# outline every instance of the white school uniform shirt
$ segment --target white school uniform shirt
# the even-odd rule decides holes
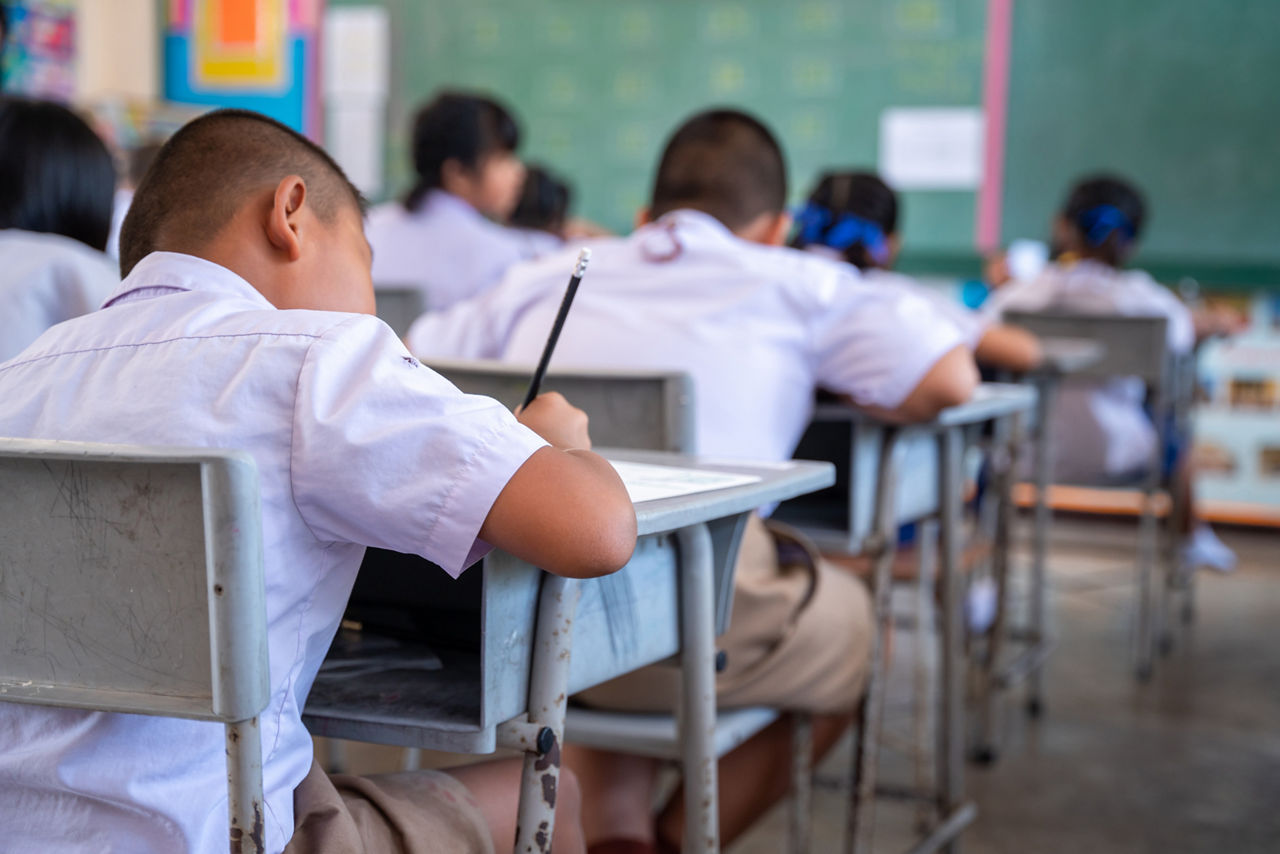
[[[925,285],[910,276],[879,268],[871,268],[859,271],[862,279],[872,286],[894,288],[919,297],[929,302],[932,308],[947,319],[961,332],[966,346],[972,351],[976,350],[982,338],[993,325],[993,321],[982,313],[971,310],[956,300],[948,297],[941,289]],[[804,251],[841,263],[847,263],[842,252],[819,244],[806,246]]]
[[[745,242],[707,214],[686,210],[674,212],[626,237],[593,241],[591,260],[555,352],[552,365],[688,371],[694,382],[697,450],[702,454],[779,461],[789,459],[810,417],[815,386],[850,395],[859,403],[888,408],[898,407],[940,357],[963,342],[957,329],[919,297],[862,282],[854,269],[800,251]],[[492,358],[529,364],[537,362],[565,289],[577,249],[514,268],[498,287],[475,299],[416,320],[407,338],[418,357]]]
[[[418,210],[410,212],[398,201],[385,203],[372,209],[367,218],[366,234],[373,251],[372,275],[376,286],[412,287],[421,290],[429,310],[440,310],[494,286],[514,263],[537,256],[539,249],[519,232],[491,221],[464,200],[440,190],[434,190],[427,195]]]
[[[516,470],[544,443],[492,399],[465,395],[411,357],[390,329],[374,317],[333,312],[274,309],[250,284],[221,266],[186,255],[156,252],[141,261],[102,310],[53,328],[0,370],[0,436],[234,448],[249,451],[258,465],[262,508],[271,694],[260,719],[265,797],[266,851],[280,853],[294,831],[293,790],[312,765],[312,743],[299,715],[340,619],[366,544],[425,556],[455,576],[487,549],[476,536],[495,498]],[[226,852],[227,824],[224,727],[217,723],[0,704],[0,824],[7,849],[49,852],[160,854]]]
[[[1137,377],[1123,377],[1099,382],[1068,382],[1058,393],[1054,408],[1057,439],[1054,460],[1055,477],[1063,481],[1087,483],[1137,474],[1151,466],[1158,436],[1144,405],[1144,385]],[[1100,262],[1085,259],[1071,264],[1050,264],[1035,279],[1012,283],[994,291],[983,310],[993,321],[1008,311],[1037,311],[1053,309],[1087,313],[1166,317],[1168,350],[1177,353],[1189,352],[1196,342],[1192,314],[1178,298],[1142,270],[1118,270]]]
[[[37,233],[13,229],[0,230],[0,362],[18,354],[48,328],[63,321],[95,310],[120,282],[118,271],[107,256],[74,239],[57,234]]]

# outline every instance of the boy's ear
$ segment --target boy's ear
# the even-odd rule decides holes
[[[291,175],[282,179],[276,187],[266,225],[266,233],[269,240],[275,248],[285,253],[289,261],[296,261],[301,257],[302,251],[299,229],[299,218],[307,202],[307,192],[305,182],[300,176]]]
[[[647,205],[637,210],[634,221],[634,228],[638,229],[652,222],[651,210]]]

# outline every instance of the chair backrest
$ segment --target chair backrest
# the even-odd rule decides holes
[[[1037,312],[1006,311],[1002,317],[1006,323],[1024,328],[1040,337],[1071,338],[1096,340],[1103,346],[1103,354],[1097,360],[1072,376],[1100,378],[1122,376],[1138,376],[1153,388],[1164,384],[1168,364],[1167,319],[1162,317],[1075,313],[1053,311]]]
[[[247,454],[229,451],[0,439],[0,699],[5,701],[232,722],[251,719],[265,707],[269,694],[260,510],[256,464]]]
[[[386,323],[403,339],[413,322],[428,309],[422,289],[405,286],[375,285],[376,311],[377,316]]]
[[[598,369],[549,370],[542,385],[542,391],[558,391],[589,416],[593,444],[603,447],[695,453],[692,380],[684,372]],[[512,409],[523,402],[534,367],[489,361],[432,361],[427,364],[465,392],[492,397]]]

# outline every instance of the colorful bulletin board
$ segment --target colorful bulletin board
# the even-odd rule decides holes
[[[169,0],[167,27],[164,42],[164,90],[166,99],[180,103],[251,109],[270,116],[314,138],[320,133],[317,56],[323,0]]]
[[[29,95],[65,101],[73,97],[75,86],[74,47],[75,43],[75,3],[71,0],[22,0],[7,3],[10,31],[0,73],[4,89]]]

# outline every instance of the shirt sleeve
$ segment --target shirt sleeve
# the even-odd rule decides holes
[[[338,325],[312,343],[299,374],[292,435],[291,474],[295,504],[314,534],[321,540],[359,543],[424,556],[455,576],[489,550],[478,538],[479,530],[500,492],[518,469],[546,442],[521,424],[502,405],[488,398],[465,394],[413,358],[384,323],[360,315]]]
[[[1170,290],[1142,271],[1134,271],[1128,274],[1129,287],[1133,295],[1127,307],[1132,314],[1154,314],[1167,318],[1167,345],[1172,352],[1179,353],[1191,352],[1195,343],[1195,327],[1191,310]]]
[[[819,384],[832,391],[850,395],[856,403],[892,410],[905,400],[942,356],[965,343],[962,332],[926,299],[901,289],[873,287],[847,275],[832,283],[814,322],[816,377]]]

